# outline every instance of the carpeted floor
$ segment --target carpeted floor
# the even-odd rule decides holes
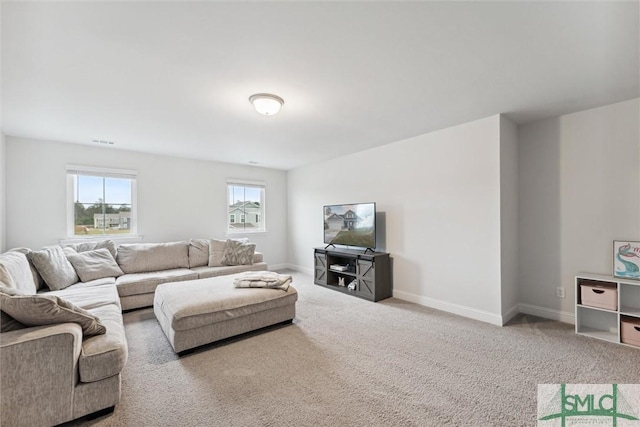
[[[373,303],[315,286],[308,275],[294,273],[294,285],[299,291],[296,321],[292,324],[201,348],[189,355],[179,358],[173,353],[150,308],[124,314],[130,357],[122,375],[122,399],[113,414],[92,421],[80,420],[69,425],[127,426],[531,426],[536,424],[537,383],[640,383],[640,350],[574,335],[573,326],[521,314],[507,326],[502,328],[437,311],[393,298]]]

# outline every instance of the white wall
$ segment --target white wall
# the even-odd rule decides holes
[[[393,294],[397,297],[497,324],[501,324],[502,314],[501,303],[500,144],[500,116],[491,117],[332,160],[288,171],[290,258],[292,263],[310,272],[313,266],[313,247],[323,246],[322,205],[356,202],[377,202],[377,212],[384,214],[386,232],[378,241],[378,250],[390,252],[393,262]]]
[[[569,322],[573,321],[574,277],[578,272],[612,274],[612,243],[614,239],[640,240],[640,100],[628,101],[559,117],[523,126],[518,129],[519,147],[519,166],[520,214],[519,233],[520,239],[519,258],[521,310]],[[555,298],[555,287],[565,287],[566,299]]]
[[[518,149],[517,126],[504,116],[500,116],[500,196],[501,256],[501,290],[503,323],[505,323],[518,313],[519,294],[518,277]]]
[[[6,185],[5,187],[6,179],[6,148],[5,135],[0,132],[0,253],[6,251]]]
[[[6,248],[6,193],[5,189],[6,175],[5,146],[5,136],[2,130],[3,119],[2,102],[0,102],[0,252],[4,252]],[[0,55],[0,101],[2,100],[2,55]],[[0,0],[0,23],[2,20],[2,3]],[[0,31],[0,46],[2,46],[2,36],[1,38],[2,31]]]
[[[161,156],[99,147],[22,139],[7,137],[6,151],[7,169],[7,247],[23,246],[35,248],[56,243],[66,237],[66,164],[72,164],[138,170],[138,231],[146,242],[160,242],[193,238],[224,237],[226,228],[226,179],[233,178],[264,181],[266,185],[266,211],[267,233],[250,235],[250,240],[257,242],[257,250],[264,252],[266,261],[272,264],[285,264],[288,258],[287,247],[286,172],[277,170]]]

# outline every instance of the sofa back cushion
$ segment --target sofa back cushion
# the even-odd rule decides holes
[[[28,260],[30,268],[37,291],[44,289],[48,289],[41,276],[38,272],[36,268],[30,260]],[[25,247],[21,247],[17,248],[10,249],[10,252],[16,251],[21,253],[28,257],[27,254],[32,250]]]
[[[179,242],[136,244],[123,244],[119,246],[116,259],[118,264],[124,273],[137,273],[157,271],[179,268],[189,268],[188,244],[185,240]]]
[[[26,255],[35,266],[50,290],[58,290],[63,289],[79,281],[78,277],[75,270],[71,264],[67,259],[63,248],[59,246],[54,246],[38,251],[31,251]]]
[[[27,256],[23,253],[16,251],[10,251],[0,255],[0,280],[6,286],[19,289],[29,294],[35,294],[37,290],[37,286]]]
[[[189,239],[189,268],[191,268],[203,266],[207,266],[209,261],[209,239]]]

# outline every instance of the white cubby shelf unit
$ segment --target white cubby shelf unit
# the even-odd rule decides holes
[[[621,339],[621,320],[640,321],[640,281],[590,273],[579,273],[575,279],[575,332],[579,334],[635,348],[640,348],[640,346],[623,343]],[[583,304],[582,298],[581,285],[594,286],[610,289],[615,289],[617,293],[617,304],[615,309],[600,308]]]

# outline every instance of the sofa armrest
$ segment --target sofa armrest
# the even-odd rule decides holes
[[[82,329],[78,324],[72,323],[26,328],[0,334],[0,420],[8,425],[54,425],[73,419],[73,391],[77,382],[78,364],[82,341]]]

